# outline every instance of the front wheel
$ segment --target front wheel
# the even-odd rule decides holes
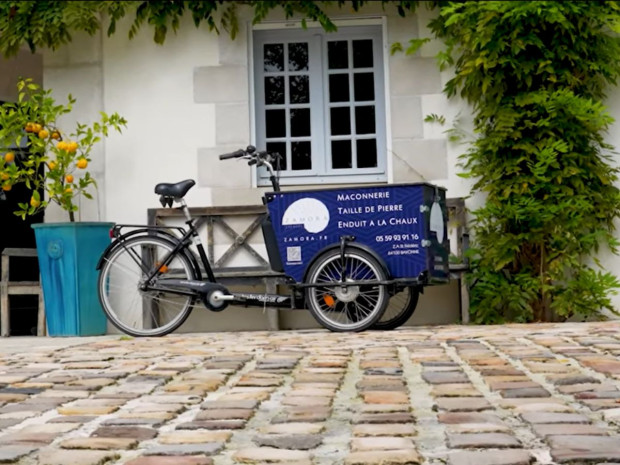
[[[195,272],[189,259],[181,252],[164,264],[164,259],[174,248],[175,244],[168,239],[155,236],[138,236],[128,239],[111,250],[104,258],[100,272],[98,286],[99,298],[105,313],[111,323],[124,333],[134,336],[162,336],[175,330],[185,321],[191,312],[195,297],[166,291],[165,287],[155,290],[149,286],[155,282],[145,283],[146,278],[157,268],[157,273],[153,281],[162,276],[187,280],[196,280]]]
[[[364,284],[355,284],[361,281],[385,281],[387,278],[385,270],[371,254],[360,249],[348,248],[344,254],[344,264],[339,249],[329,250],[320,256],[310,267],[307,276],[307,283],[318,285],[306,288],[306,303],[314,318],[323,326],[332,331],[362,331],[372,326],[381,316],[386,307],[389,297],[386,286],[374,283]],[[344,286],[333,286],[334,283],[340,283],[344,281],[350,285]]]

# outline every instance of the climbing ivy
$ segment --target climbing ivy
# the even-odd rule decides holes
[[[471,301],[474,321],[484,323],[562,319],[578,314],[591,315],[603,308],[612,309],[610,295],[620,284],[614,276],[600,267],[594,256],[601,249],[615,252],[618,245],[614,235],[614,220],[620,216],[620,192],[616,186],[619,169],[611,164],[611,147],[604,142],[604,136],[613,121],[602,102],[609,84],[615,84],[620,72],[619,8],[616,2],[563,2],[547,1],[525,2],[482,1],[444,4],[431,26],[436,35],[445,40],[449,52],[442,55],[443,65],[454,65],[454,76],[444,88],[448,96],[460,96],[472,106],[476,139],[462,159],[466,177],[476,180],[472,192],[486,195],[486,204],[473,212],[474,247]]]
[[[15,55],[25,43],[33,51],[43,46],[53,50],[72,41],[72,34],[79,32],[93,34],[107,24],[106,32],[108,36],[115,34],[118,21],[123,18],[131,19],[129,38],[133,38],[141,27],[152,28],[154,41],[158,44],[163,44],[170,31],[177,32],[181,18],[185,13],[190,15],[196,27],[206,24],[210,31],[227,32],[234,39],[238,31],[238,9],[244,7],[253,12],[253,24],[262,22],[272,10],[282,11],[286,18],[299,17],[305,27],[307,21],[316,21],[327,31],[333,31],[337,28],[322,8],[334,5],[341,9],[356,12],[368,1],[361,0],[315,1],[307,0],[265,1],[183,0],[117,1],[59,1],[24,0],[22,1],[0,1],[0,53],[6,57]],[[382,0],[383,8],[393,8],[402,16],[416,9],[419,2],[407,0],[390,1]]]

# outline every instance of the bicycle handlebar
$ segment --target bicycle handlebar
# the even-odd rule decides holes
[[[219,160],[224,160],[234,158],[242,158],[248,160],[248,165],[251,166],[255,165],[266,167],[270,175],[270,178],[274,191],[279,191],[279,161],[281,157],[278,153],[265,151],[257,151],[255,147],[250,145],[245,149],[240,149],[234,152],[219,155]]]
[[[223,154],[219,155],[219,159],[222,160],[234,158],[238,158],[244,156],[246,153],[246,151],[241,149],[234,152],[228,153]]]

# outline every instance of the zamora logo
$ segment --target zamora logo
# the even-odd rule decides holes
[[[307,232],[312,233],[318,233],[326,229],[329,223],[330,217],[329,211],[323,202],[312,198],[302,198],[292,203],[286,210],[282,218],[282,226],[302,225]]]

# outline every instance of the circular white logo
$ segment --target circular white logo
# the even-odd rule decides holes
[[[282,225],[303,225],[306,231],[310,233],[318,233],[324,230],[328,225],[330,217],[329,212],[324,203],[316,199],[310,198],[302,198],[292,203],[286,210],[282,218]]]
[[[430,231],[436,232],[438,242],[443,244],[444,236],[444,222],[443,215],[440,204],[438,202],[434,202],[431,208],[430,215]]]

